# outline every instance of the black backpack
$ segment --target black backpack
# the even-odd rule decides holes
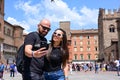
[[[25,59],[24,54],[25,56],[24,51],[24,44],[22,44],[18,50],[17,52],[16,61],[16,65],[18,72],[22,74],[22,73],[24,70],[24,57]],[[41,45],[41,42],[43,41],[40,40],[40,37],[38,33],[36,32],[34,32],[34,34],[36,37],[37,38],[35,43],[37,43],[39,40]],[[46,43],[47,43],[47,42],[46,41]]]
[[[23,67],[24,59],[23,61],[24,55],[24,45],[25,44],[21,45],[17,52],[16,61],[16,63],[17,71],[22,74],[22,73],[24,69],[24,65]]]

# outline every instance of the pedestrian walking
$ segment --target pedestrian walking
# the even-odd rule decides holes
[[[6,72],[10,72],[10,64],[8,64],[10,63],[6,64],[6,70],[5,68]]]
[[[120,72],[119,74],[120,68],[120,59],[116,59],[114,62],[116,65],[117,71],[117,75],[120,76]]]
[[[10,66],[10,77],[14,77],[15,75],[15,65],[16,67],[15,63],[11,63]]]
[[[98,73],[99,67],[98,63],[95,61],[95,73]]]

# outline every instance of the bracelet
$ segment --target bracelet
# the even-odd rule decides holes
[[[68,76],[65,76],[65,79],[68,79]]]
[[[34,57],[34,51],[32,51],[32,57]]]

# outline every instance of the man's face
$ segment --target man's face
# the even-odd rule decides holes
[[[39,33],[43,36],[46,36],[47,34],[50,30],[50,24],[46,22],[47,23],[43,22],[38,25],[38,29]]]

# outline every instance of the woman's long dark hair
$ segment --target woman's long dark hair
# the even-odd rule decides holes
[[[68,61],[69,57],[69,54],[67,42],[67,37],[66,33],[63,29],[59,28],[55,30],[55,31],[59,30],[63,32],[63,36],[62,41],[61,41],[59,46],[60,46],[62,56],[62,60],[63,66],[65,66],[67,61]],[[53,47],[54,41],[53,40],[54,32],[52,35],[51,42],[49,46],[47,57],[49,61],[49,57],[54,46]]]

